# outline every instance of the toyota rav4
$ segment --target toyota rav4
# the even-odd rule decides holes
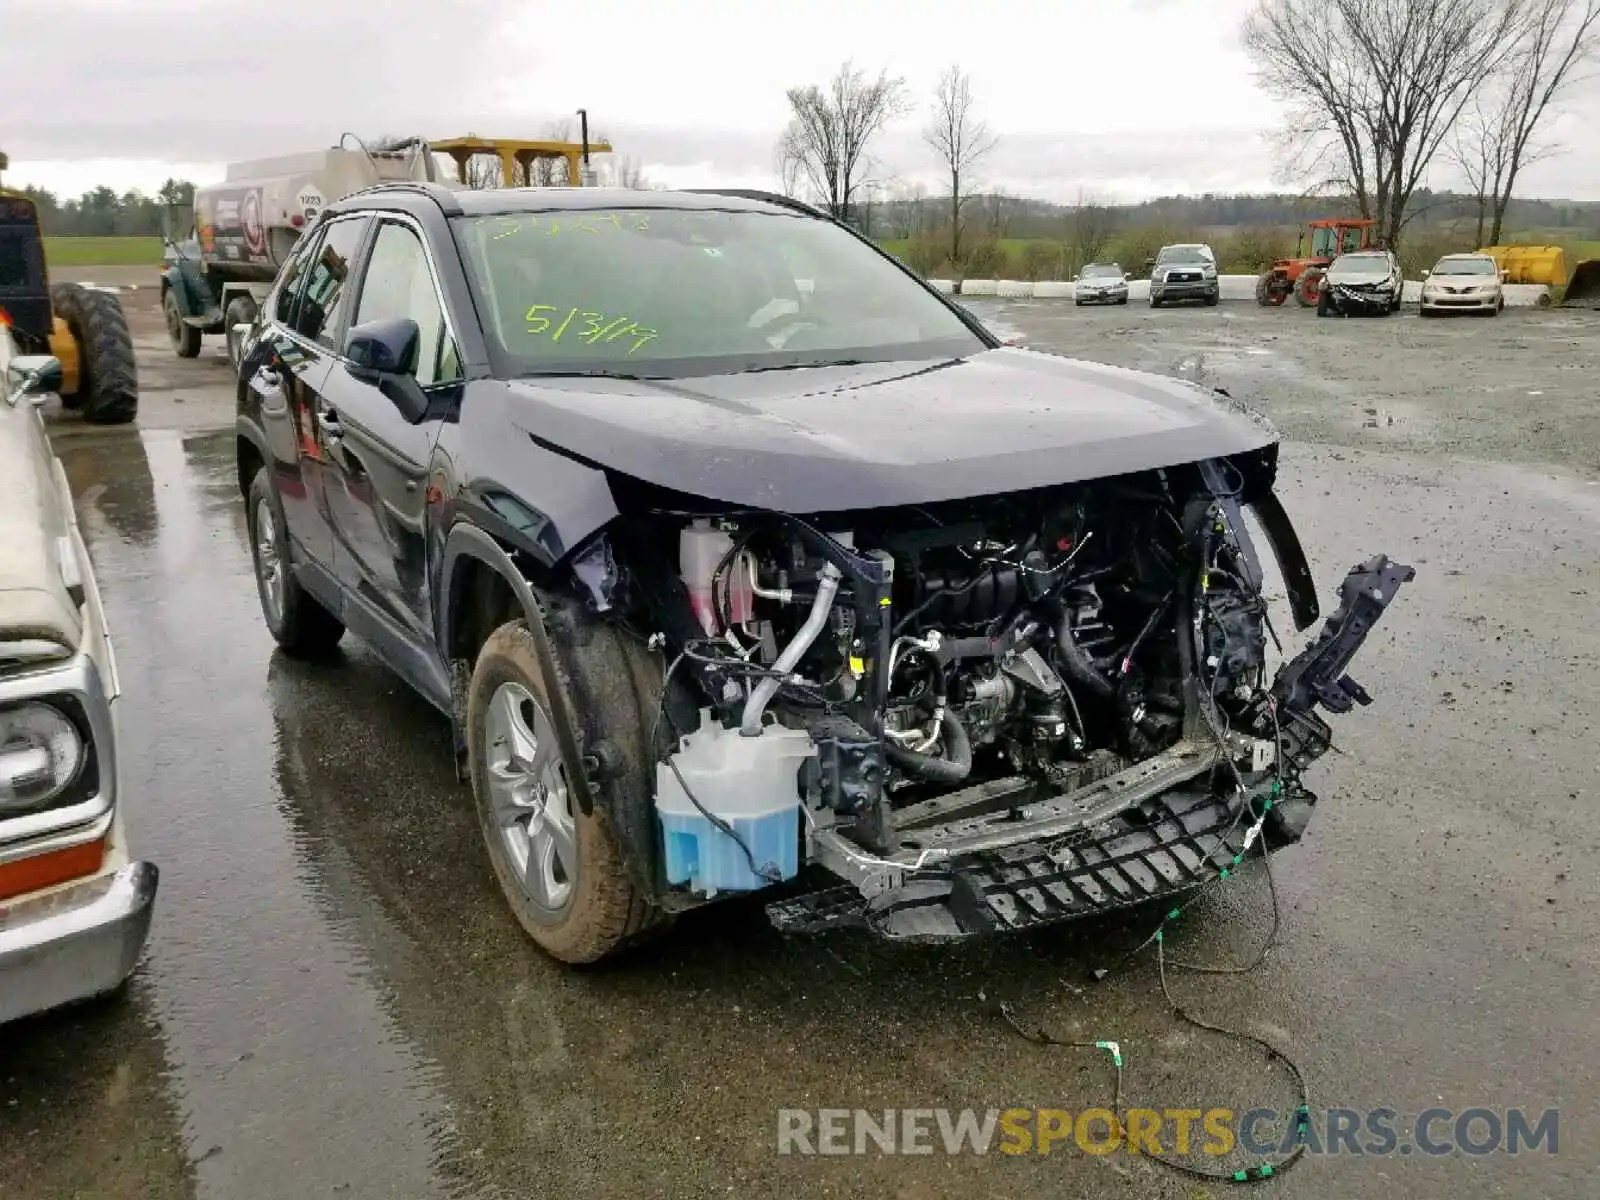
[[[984,326],[843,225],[800,203],[759,193],[517,190],[459,193],[422,184],[381,186],[333,204],[302,240],[245,340],[238,396],[238,464],[265,621],[285,652],[322,656],[351,630],[448,718],[493,869],[512,911],[539,946],[563,961],[592,961],[707,901],[768,889],[768,915],[785,930],[864,925],[889,938],[948,938],[1070,919],[1197,887],[1249,853],[1298,840],[1316,801],[1303,776],[1331,738],[1318,707],[1340,712],[1368,698],[1343,670],[1410,570],[1378,555],[1349,573],[1336,610],[1306,651],[1266,678],[1267,605],[1246,511],[1280,567],[1297,627],[1319,617],[1312,574],[1273,487],[1279,443],[1270,425],[1221,394],[1184,382],[1002,345]]]

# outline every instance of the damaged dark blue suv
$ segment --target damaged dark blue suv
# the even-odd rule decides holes
[[[886,937],[941,939],[1070,919],[1196,887],[1245,853],[1299,839],[1315,799],[1301,776],[1330,743],[1321,715],[1368,699],[1343,669],[1410,570],[1379,556],[1353,570],[1313,645],[1267,679],[1262,566],[1243,519],[1253,511],[1301,629],[1318,618],[1312,575],[1273,488],[1279,450],[1273,429],[1226,397],[1192,384],[1000,345],[981,323],[845,227],[801,203],[754,193],[570,189],[469,192],[411,183],[378,187],[330,205],[287,263],[242,350],[237,460],[265,620],[286,652],[323,656],[351,630],[449,718],[495,873],[517,918],[558,959],[590,962],[710,899],[770,888],[769,915],[786,930],[863,924]]]

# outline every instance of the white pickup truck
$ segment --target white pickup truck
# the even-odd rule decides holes
[[[91,563],[80,533],[64,472],[49,443],[39,405],[61,385],[61,363],[48,355],[18,355],[7,326],[0,318],[0,479],[5,479],[6,499],[0,505],[0,1023],[114,991],[128,979],[145,945],[158,883],[157,867],[129,857],[123,822],[115,721],[119,687],[115,660]]]

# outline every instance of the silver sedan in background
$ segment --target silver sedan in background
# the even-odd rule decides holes
[[[1079,306],[1090,303],[1119,304],[1124,305],[1128,303],[1128,276],[1119,264],[1092,264],[1085,265],[1076,278],[1074,289],[1074,302]]]
[[[1504,308],[1503,275],[1492,256],[1484,254],[1456,254],[1442,257],[1429,272],[1425,272],[1420,301],[1421,316],[1430,316],[1445,312],[1460,311],[1496,314]]]

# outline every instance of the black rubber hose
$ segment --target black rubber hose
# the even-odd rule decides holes
[[[942,758],[912,751],[890,740],[885,740],[885,749],[890,758],[908,772],[930,782],[949,784],[959,783],[966,779],[972,769],[973,757],[970,740],[958,717],[951,710],[945,709],[941,723],[945,752]]]
[[[1114,699],[1116,692],[1116,684],[1096,668],[1090,655],[1075,642],[1070,614],[1063,610],[1057,630],[1057,644],[1060,652],[1061,666],[1069,681],[1079,684],[1100,698],[1108,701]]]

